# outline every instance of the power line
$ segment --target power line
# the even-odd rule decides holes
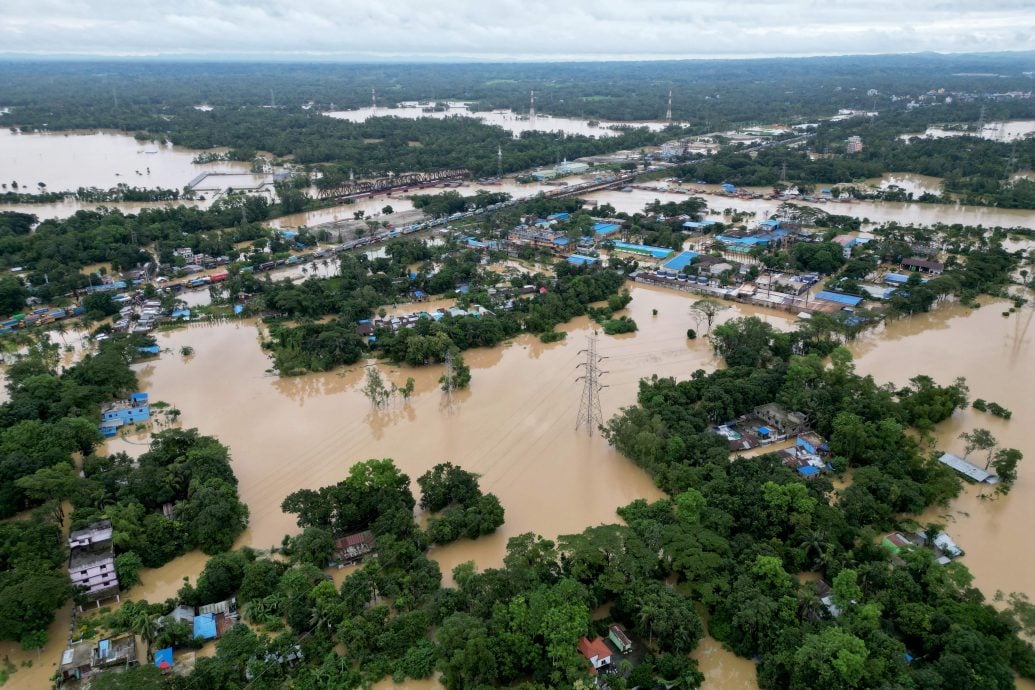
[[[603,422],[599,396],[600,392],[605,386],[600,383],[600,377],[606,372],[600,369],[599,364],[606,358],[597,354],[597,334],[595,330],[587,339],[587,348],[578,352],[585,355],[585,361],[576,366],[585,368],[583,375],[575,380],[583,382],[583,390],[575,429],[577,431],[585,424],[589,436],[593,435],[594,428],[601,426]]]

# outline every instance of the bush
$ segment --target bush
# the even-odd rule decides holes
[[[539,339],[544,343],[551,343],[560,341],[566,339],[567,333],[563,331],[548,331],[539,334]]]
[[[697,335],[695,330],[693,329],[688,329],[687,334],[687,338],[691,340],[692,340],[696,339]]]
[[[635,332],[638,328],[634,320],[626,316],[622,316],[617,319],[611,319],[603,322],[602,326],[605,334],[612,335],[631,332]]]

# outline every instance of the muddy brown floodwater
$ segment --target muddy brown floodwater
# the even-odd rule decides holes
[[[1013,412],[1010,422],[969,408],[936,427],[936,448],[963,456],[964,448],[958,434],[979,427],[989,429],[1004,447],[1021,449],[1025,457],[1019,468],[1019,479],[1008,496],[982,501],[980,487],[967,484],[963,494],[948,507],[931,510],[923,518],[947,524],[947,530],[967,553],[961,560],[975,576],[975,582],[989,598],[998,590],[1035,595],[1035,555],[1028,531],[1035,522],[1035,447],[1030,431],[1035,405],[1031,392],[1035,386],[1035,329],[1031,328],[1035,310],[1030,305],[1005,318],[1002,313],[1010,304],[999,300],[985,300],[983,307],[973,310],[957,305],[892,323],[862,340],[855,347],[857,372],[874,376],[878,381],[906,385],[912,376],[925,372],[944,385],[959,375],[966,378],[972,400],[978,398],[997,402]]]
[[[894,221],[904,225],[912,224],[927,225],[960,223],[974,225],[1035,228],[1035,211],[959,205],[872,201],[862,201],[851,203],[815,203],[795,201],[796,204],[816,207],[836,215],[845,215],[880,223]],[[587,200],[594,200],[601,204],[610,203],[616,210],[631,213],[641,212],[645,204],[657,199],[663,202],[686,200],[690,195],[672,192],[660,192],[635,189],[630,192],[612,191],[595,192],[584,196]],[[710,209],[719,212],[707,216],[722,221],[721,211],[728,208],[757,213],[755,221],[760,221],[776,212],[782,202],[777,200],[733,198],[707,193],[696,195],[706,200]]]

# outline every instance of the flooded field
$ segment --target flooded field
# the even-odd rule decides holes
[[[952,128],[938,127],[929,127],[924,132],[899,135],[903,139],[908,139],[914,137],[941,138],[965,135],[978,136],[984,139],[995,141],[1013,141],[1024,138],[1035,132],[1035,120],[1011,120],[985,123],[980,132],[971,131],[967,132]]]
[[[105,189],[124,183],[131,187],[181,189],[200,173],[250,173],[250,163],[227,161],[199,164],[192,163],[200,151],[145,141],[138,141],[131,135],[106,131],[15,134],[4,128],[0,133],[0,149],[5,153],[0,159],[0,180],[11,188],[11,181],[17,181],[20,189],[34,193],[38,191],[38,183],[43,181],[48,191],[74,191],[79,187],[97,187]]]
[[[850,216],[866,220],[872,223],[897,222],[904,225],[911,224],[927,225],[960,223],[974,225],[1035,228],[1035,211],[959,205],[864,201],[849,203],[814,203],[797,201],[796,204],[820,208],[832,214]],[[642,211],[644,205],[658,199],[663,202],[684,200],[689,196],[683,193],[634,190],[627,192],[611,190],[586,194],[585,199],[610,204],[617,210],[631,213]],[[756,219],[761,220],[775,213],[782,202],[774,200],[729,197],[706,193],[701,195],[714,213],[708,213],[709,218],[722,220],[721,212],[727,208],[756,213]]]
[[[668,125],[664,122],[598,122],[587,120],[538,114],[534,122],[530,121],[526,114],[518,114],[508,110],[472,112],[466,103],[450,102],[445,110],[427,110],[415,103],[401,103],[396,107],[371,107],[340,111],[324,112],[325,116],[356,122],[363,122],[372,117],[396,117],[410,119],[429,118],[442,119],[448,117],[468,117],[477,119],[487,124],[498,126],[512,133],[516,139],[525,131],[561,132],[596,137],[616,136],[621,132],[615,127],[647,127],[654,131],[659,131]]]
[[[885,173],[882,177],[865,180],[867,185],[881,189],[887,189],[891,187],[898,187],[915,196],[919,196],[925,193],[940,194],[942,190],[942,178],[911,173]]]

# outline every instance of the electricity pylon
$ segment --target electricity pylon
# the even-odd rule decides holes
[[[575,380],[583,382],[583,390],[575,429],[577,431],[585,424],[588,435],[592,436],[595,429],[603,424],[599,395],[604,386],[600,382],[600,378],[606,372],[600,369],[601,362],[606,358],[597,354],[597,335],[595,331],[587,339],[588,345],[586,349],[581,350],[579,354],[585,354],[586,360],[577,366],[585,368],[583,375]]]

